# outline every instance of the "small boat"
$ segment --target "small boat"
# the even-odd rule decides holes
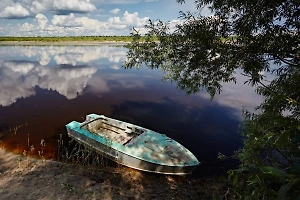
[[[120,164],[136,169],[144,171],[166,174],[181,175],[190,173],[200,164],[196,157],[187,149],[182,145],[167,136],[145,128],[125,122],[110,118],[103,115],[89,114],[84,122],[80,123],[80,122],[73,121],[66,125],[67,131],[69,136],[79,142],[91,147],[106,157]]]

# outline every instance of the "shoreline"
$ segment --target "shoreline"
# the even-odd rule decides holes
[[[12,153],[0,147],[0,193],[1,199],[67,199],[132,199],[156,199],[160,200],[169,199],[212,199],[213,196],[219,199],[223,196],[225,192],[222,185],[212,178],[202,178],[194,179],[188,176],[177,176],[163,175],[144,172],[125,167],[119,166],[114,167],[110,166],[103,167],[87,166],[83,166],[79,164],[64,163],[51,160],[44,160],[22,155]]]
[[[0,41],[0,46],[88,46],[107,45],[125,45],[130,43],[131,42],[127,42],[109,41],[103,42],[87,41],[81,42],[83,41],[68,41],[52,42],[48,42],[30,41]]]

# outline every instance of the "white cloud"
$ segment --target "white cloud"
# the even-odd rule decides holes
[[[108,19],[108,26],[112,28],[121,29],[125,29],[127,28],[128,30],[132,28],[133,27],[139,28],[144,26],[148,21],[149,19],[148,17],[140,18],[138,16],[138,12],[130,13],[127,11],[126,10],[122,18],[118,17],[112,17]]]
[[[27,4],[28,6],[29,8],[30,6],[30,11],[33,13],[39,13],[52,10],[53,4],[53,0],[28,0]]]
[[[38,14],[37,13],[36,18],[38,22],[39,26],[40,29],[44,30],[47,24],[48,20],[43,14]]]
[[[26,22],[27,23],[22,24],[19,28],[19,31],[23,32],[27,32],[27,33],[37,29],[35,27],[33,24],[30,24]]]
[[[165,16],[170,16],[171,11],[163,12],[164,17],[159,16],[160,12],[156,10],[155,3],[144,3],[155,1],[157,0],[0,0],[0,18],[4,18],[0,23],[0,35],[31,36],[56,36],[79,35],[129,35],[132,27],[142,29],[150,17],[153,19],[161,19],[166,21],[171,19],[164,20]],[[176,2],[170,3],[167,0],[160,3],[161,9],[165,8],[167,3],[167,8],[174,6],[174,4],[178,6]],[[137,4],[131,8],[130,12],[126,11],[126,4]],[[134,8],[139,8],[139,12],[134,12]],[[105,15],[102,11],[108,9]],[[173,10],[172,13],[177,13],[177,10]]]
[[[120,9],[119,8],[115,8],[115,9],[109,11],[110,13],[115,14],[119,13],[120,11]]]
[[[30,16],[30,12],[19,3],[12,3],[12,4],[5,7],[3,11],[0,12],[0,18],[23,18],[28,17]]]
[[[183,23],[183,20],[172,20],[169,22],[169,26],[170,32],[173,32],[176,28],[176,26]]]
[[[127,12],[127,10],[124,14],[123,19],[127,26],[130,25],[138,27],[141,27],[145,25],[149,19],[148,17],[143,18],[139,18],[137,12],[132,13],[132,14]]]
[[[106,4],[135,4],[141,2],[141,0],[102,0],[101,3]]]
[[[90,0],[54,0],[53,3],[52,10],[60,12],[80,12],[87,13],[96,10],[96,8],[92,3],[91,5]]]
[[[67,27],[80,27],[84,25],[81,23],[79,18],[75,18],[74,14],[72,13],[69,15],[54,15],[52,20],[52,24],[56,26]]]
[[[19,18],[25,18],[33,16],[39,13],[45,12],[49,13],[53,12],[57,14],[67,15],[71,13],[89,13],[98,9],[88,0],[14,0],[16,1],[8,0],[1,0],[0,5],[0,18],[14,19]]]
[[[51,21],[44,15],[40,13],[36,15],[35,20],[33,23],[26,22],[23,24],[15,26],[11,26],[10,29],[5,30],[13,34],[18,33],[29,36],[32,35],[36,36],[39,35],[55,35],[57,36],[74,35],[128,35],[132,27],[142,30],[144,26],[148,21],[149,18],[145,17],[140,19],[137,12],[131,13],[126,11],[122,17],[112,17],[105,21],[101,21],[96,19],[92,19],[88,17],[78,17],[72,13],[69,15],[54,15]]]
[[[119,70],[121,68],[117,65],[111,65],[110,68],[115,70]]]

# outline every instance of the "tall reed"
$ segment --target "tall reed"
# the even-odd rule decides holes
[[[90,165],[102,167],[109,167],[107,166],[113,167],[117,166],[115,163],[108,159],[103,155],[101,153],[97,152],[91,147],[85,144],[80,143],[72,139],[66,142],[63,138],[62,134],[60,134],[60,136],[57,142],[56,155],[56,159],[61,162],[78,164],[85,165]],[[109,146],[105,147],[109,149]]]

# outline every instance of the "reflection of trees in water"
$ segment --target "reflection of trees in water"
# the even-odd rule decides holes
[[[206,168],[215,172],[222,169],[222,166],[232,165],[231,161],[223,162],[222,164],[216,163],[218,151],[227,154],[231,154],[241,146],[241,138],[237,131],[238,125],[238,121],[228,117],[228,113],[232,112],[232,108],[225,108],[217,106],[213,107],[207,107],[199,108],[195,107],[189,108],[183,104],[179,103],[168,98],[164,98],[164,101],[161,103],[141,101],[137,102],[133,101],[126,101],[118,105],[113,106],[111,117],[132,123],[153,130],[162,134],[165,134],[174,139],[190,150],[197,157],[200,162],[207,163],[208,165],[204,164],[195,171],[200,171]],[[206,173],[208,169],[205,170]]]

